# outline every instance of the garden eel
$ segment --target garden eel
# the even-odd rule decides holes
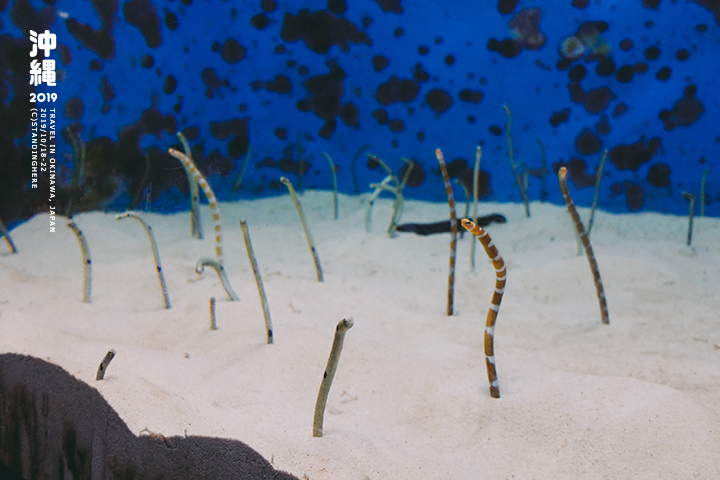
[[[439,162],[445,187],[446,193],[448,197],[448,203],[450,210],[450,230],[451,234],[450,253],[449,263],[447,303],[447,316],[453,316],[454,291],[455,269],[456,260],[457,238],[457,221],[454,197],[447,169],[441,149],[436,149],[436,155]]]
[[[561,167],[558,172],[560,187],[568,212],[572,219],[586,254],[593,276],[601,312],[601,319],[603,324],[609,324],[609,317],[606,299],[597,263],[590,242],[579,215],[569,194],[566,181],[567,175],[567,168]]]
[[[170,155],[181,161],[186,170],[195,178],[198,184],[202,189],[208,199],[209,205],[212,211],[212,217],[214,222],[215,240],[217,261],[220,266],[223,266],[222,240],[221,229],[220,212],[217,199],[214,193],[206,179],[198,169],[194,163],[188,156],[181,152],[170,147],[168,151]]]
[[[491,261],[496,273],[496,283],[494,292],[491,300],[491,304],[487,314],[484,338],[484,351],[486,358],[486,363],[488,379],[490,384],[489,388],[491,397],[496,398],[500,397],[497,373],[495,364],[494,347],[494,332],[496,320],[502,299],[506,283],[506,269],[504,261],[487,232],[469,219],[462,219],[462,226],[468,231],[478,238]]]

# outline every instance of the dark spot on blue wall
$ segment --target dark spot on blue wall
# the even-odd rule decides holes
[[[267,13],[271,13],[275,11],[277,7],[277,2],[274,0],[262,0],[261,3],[261,7],[263,11]]]
[[[684,91],[684,97],[675,104],[672,110],[664,110],[659,114],[660,118],[664,123],[665,130],[669,131],[678,126],[689,126],[696,122],[705,110],[703,104],[695,97],[696,91],[696,86],[691,83]]]
[[[97,54],[103,59],[109,59],[113,57],[115,52],[115,43],[111,32],[111,28],[104,27],[99,30],[95,30],[90,26],[83,24],[72,18],[66,19],[66,26],[69,32],[84,46]]]
[[[462,101],[475,104],[479,104],[483,98],[483,92],[479,91],[467,89],[463,89],[459,94],[459,97]]]
[[[610,101],[616,98],[616,95],[607,87],[603,87],[585,92],[578,82],[568,84],[568,88],[570,92],[572,101],[579,104],[582,104],[589,113],[599,113],[606,109]]]
[[[329,138],[334,132],[336,125],[335,117],[340,113],[341,105],[341,98],[344,92],[343,82],[346,76],[345,72],[334,62],[331,61],[327,63],[331,71],[325,75],[319,75],[311,77],[307,80],[303,84],[311,96],[297,102],[297,108],[303,112],[312,112],[319,118],[325,120],[325,124],[318,132],[322,138]]]
[[[162,42],[160,27],[161,23],[157,12],[153,4],[148,0],[128,0],[123,7],[123,13],[127,22],[139,29],[149,48],[156,48],[160,46]]]
[[[497,5],[497,9],[499,13],[504,15],[509,14],[513,12],[517,6],[519,0],[498,0]]]
[[[327,9],[332,13],[337,15],[341,15],[345,13],[347,9],[347,5],[345,0],[327,0]]]
[[[509,38],[499,41],[492,37],[487,43],[487,50],[498,53],[506,58],[513,58],[519,55],[522,50],[522,45],[519,41]]]
[[[452,97],[445,91],[441,89],[433,89],[428,92],[425,97],[426,102],[436,113],[441,114],[447,111],[452,105]]]
[[[549,120],[550,125],[554,127],[567,122],[569,118],[570,114],[570,109],[568,108],[557,112],[553,112]]]
[[[218,76],[216,72],[213,68],[208,67],[203,70],[201,74],[202,81],[207,87],[206,94],[207,98],[213,98],[215,91],[221,87],[223,83]]]
[[[670,78],[671,74],[671,68],[666,66],[660,68],[656,74],[656,78],[660,81],[666,81]]]
[[[259,30],[264,30],[269,24],[269,19],[265,13],[260,13],[255,15],[251,19],[251,25],[255,28]]]
[[[632,81],[634,73],[634,68],[630,65],[624,65],[618,69],[616,75],[616,79],[621,83],[628,83]]]
[[[378,72],[382,71],[384,69],[388,66],[390,62],[389,62],[388,58],[382,55],[375,55],[372,60],[372,64],[375,71]]]
[[[233,158],[238,158],[248,152],[249,138],[248,121],[245,119],[236,119],[226,121],[210,122],[211,132],[214,137],[219,140],[225,140],[229,138],[228,147],[228,155]]]
[[[376,2],[381,8],[385,12],[395,13],[399,14],[404,12],[401,4],[401,0],[375,0]]]
[[[612,58],[606,57],[600,60],[597,65],[595,71],[598,75],[602,77],[606,77],[612,75],[615,71],[616,66]]]
[[[609,120],[607,115],[602,115],[600,120],[596,123],[595,127],[597,132],[602,135],[606,135],[611,132],[611,127],[609,123]]]
[[[626,181],[622,183],[625,191],[627,208],[631,211],[637,211],[641,209],[644,203],[644,192],[642,186],[634,182]]]
[[[413,73],[413,79],[417,82],[421,83],[426,82],[431,78],[428,72],[424,70],[424,69],[420,63],[418,63],[414,66]]]
[[[670,187],[670,180],[671,170],[669,166],[665,163],[657,163],[650,166],[648,170],[647,179],[649,184],[655,187],[660,188]]]
[[[720,3],[716,0],[693,0],[698,4],[711,11],[713,14],[718,25],[720,26]]]
[[[389,121],[387,113],[385,109],[379,108],[381,109],[376,109],[372,114],[372,116],[376,119],[379,124],[383,125],[388,123]]]
[[[619,145],[610,150],[609,155],[610,160],[618,170],[637,170],[644,163],[648,162],[652,157],[658,151],[662,144],[661,140],[657,137],[653,137],[647,144],[644,139],[629,145]]]
[[[658,48],[654,46],[649,46],[651,47],[646,48],[644,52],[644,57],[648,60],[655,60],[659,58],[661,52],[660,52],[659,48]]]
[[[347,126],[354,127],[359,127],[359,111],[357,107],[352,103],[348,103],[340,107],[339,115],[341,119]]]
[[[367,35],[346,19],[337,17],[325,11],[318,11],[311,14],[308,9],[302,9],[296,16],[285,12],[281,34],[282,41],[291,42],[303,40],[310,49],[317,53],[327,53],[334,44],[348,52],[350,43],[371,45],[371,42]]]
[[[414,81],[406,79],[400,80],[397,76],[393,76],[384,83],[380,84],[376,92],[375,97],[378,103],[386,106],[396,102],[402,102],[406,103],[414,101],[419,92],[419,85]]]
[[[100,88],[103,99],[106,102],[115,99],[115,91],[107,76],[103,75],[101,79],[101,86]]]
[[[171,75],[169,75],[165,78],[165,82],[163,90],[165,94],[170,94],[174,93],[177,87],[177,81],[175,77]]]
[[[224,61],[230,64],[236,63],[244,59],[246,55],[246,49],[236,40],[232,38],[228,38],[223,44],[220,50],[221,56]]]
[[[200,137],[200,128],[196,126],[192,126],[182,129],[182,131],[186,138],[190,141],[194,141],[199,139]]]
[[[179,27],[179,24],[177,16],[174,12],[170,11],[166,11],[165,16],[165,25],[169,30],[174,31]]]
[[[619,102],[615,107],[612,112],[612,117],[616,118],[628,112],[628,107],[626,103],[622,102]]]
[[[277,74],[273,80],[264,84],[266,90],[280,94],[290,94],[292,87],[292,83],[289,77],[285,76],[287,75]]]
[[[598,152],[602,149],[602,140],[587,128],[584,128],[580,134],[575,138],[575,147],[578,153],[582,155],[591,155]]]
[[[569,79],[573,82],[579,82],[585,78],[587,71],[585,66],[581,64],[577,64],[569,71],[568,75]]]
[[[391,120],[388,124],[390,131],[395,132],[400,132],[404,131],[405,127],[405,122],[401,119],[393,119],[395,120]]]
[[[65,115],[69,118],[73,120],[79,120],[83,116],[84,110],[84,103],[80,97],[71,97],[65,104]]]
[[[690,56],[690,52],[686,49],[682,48],[677,51],[675,56],[678,61],[684,61],[688,60]]]

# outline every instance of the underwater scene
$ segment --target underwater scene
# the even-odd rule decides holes
[[[196,480],[239,479],[307,480],[720,478],[720,0],[294,0],[0,0],[0,479]]]
[[[687,214],[688,204],[682,192],[690,192],[711,216],[720,215],[720,101],[715,91],[720,53],[720,6],[709,0],[556,1],[552,3],[514,0],[461,2],[376,0],[314,2],[167,0],[113,0],[69,1],[7,0],[2,3],[2,156],[0,182],[0,217],[10,224],[53,206],[60,212],[137,208],[165,212],[187,208],[187,181],[178,161],[167,154],[168,147],[182,148],[175,132],[184,132],[196,163],[222,201],[285,193],[278,179],[286,175],[302,189],[333,189],[331,170],[336,171],[338,191],[356,195],[386,176],[366,155],[372,153],[402,177],[410,164],[406,197],[446,201],[434,149],[444,149],[450,177],[471,192],[476,145],[484,147],[479,180],[479,201],[521,202],[523,186],[529,199],[563,203],[552,179],[559,167],[566,165],[579,205],[590,205],[604,151],[608,152],[598,191],[598,208],[613,212],[648,211]],[[56,197],[48,201],[49,174],[40,172],[32,189],[30,106],[56,107],[57,152]],[[56,47],[44,51],[55,63],[56,85],[30,85],[31,31],[56,35]],[[54,101],[30,103],[32,93],[57,93]]]

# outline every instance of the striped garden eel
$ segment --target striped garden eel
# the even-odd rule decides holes
[[[190,213],[191,219],[191,235],[195,236],[199,239],[203,239],[202,224],[200,218],[199,199],[199,195],[197,178],[186,168],[186,172],[188,179],[191,201],[191,209]],[[185,154],[188,158],[192,159],[192,152],[186,137],[180,130],[176,134],[178,138],[182,143]]]
[[[560,187],[569,214],[575,226],[576,230],[586,254],[593,276],[601,313],[601,319],[603,324],[609,324],[609,317],[607,304],[598,266],[589,239],[579,215],[571,198],[567,186],[567,171],[565,167],[561,167],[558,172]]]
[[[217,199],[214,193],[206,179],[198,169],[194,163],[188,156],[181,152],[170,147],[168,151],[170,155],[181,161],[186,170],[197,182],[207,197],[212,213],[214,225],[217,262],[221,266],[223,265],[222,242],[220,212]]]
[[[504,261],[490,237],[484,229],[468,219],[462,219],[461,222],[464,228],[478,238],[491,261],[496,273],[496,283],[494,292],[491,300],[491,304],[487,314],[484,338],[484,351],[486,358],[486,363],[488,378],[490,385],[489,389],[491,397],[496,398],[500,397],[497,373],[495,364],[494,347],[494,332],[496,320],[502,299],[506,283],[506,269]]]
[[[457,221],[454,197],[446,166],[443,155],[440,149],[436,149],[435,153],[439,162],[447,196],[450,210],[450,223],[451,233],[450,254],[449,263],[447,305],[447,316],[453,316],[455,270],[457,242]]]

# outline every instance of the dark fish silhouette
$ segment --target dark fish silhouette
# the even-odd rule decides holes
[[[402,232],[411,232],[420,235],[428,235],[440,233],[447,233],[451,231],[450,220],[445,220],[439,222],[422,224],[414,223],[410,223],[402,224],[397,227],[397,231]],[[484,227],[493,223],[506,223],[506,218],[500,214],[493,214],[478,218],[477,225]]]

